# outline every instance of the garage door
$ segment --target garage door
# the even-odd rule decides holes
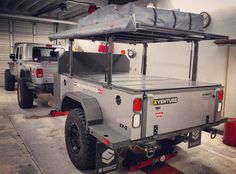
[[[20,21],[12,20],[12,39],[14,43],[21,42],[29,42],[34,43],[32,42],[39,43],[51,43],[48,38],[49,33],[55,33],[55,24],[37,23],[36,22],[35,26],[33,29],[33,24],[32,22],[24,21]],[[10,40],[10,31],[9,20],[7,19],[0,19],[0,86],[4,86],[4,73],[6,68],[8,67],[9,55],[11,53]],[[63,25],[59,25],[59,30],[62,30],[66,27]],[[35,32],[34,34],[33,30],[35,27]],[[63,39],[62,42],[64,41]]]
[[[33,40],[33,27],[31,22],[21,21],[13,21],[13,37],[14,43],[19,42],[31,42],[32,44]]]
[[[51,43],[48,38],[48,35],[52,33],[54,33],[55,29],[54,30],[54,25],[52,24],[36,23],[36,38],[35,42],[38,43]]]
[[[4,72],[5,70],[8,66],[7,62],[9,61],[10,46],[10,42],[9,25],[9,21],[6,19],[0,19],[0,51],[0,86],[3,86],[4,84]]]

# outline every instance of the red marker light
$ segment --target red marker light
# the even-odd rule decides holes
[[[104,138],[102,141],[102,143],[108,146],[110,145],[110,141],[108,139]]]
[[[87,11],[88,11],[88,14],[91,14],[97,10],[97,6],[93,5],[89,6],[89,7]]]
[[[142,103],[141,98],[135,98],[133,102],[133,111],[136,112],[140,112],[141,111],[141,107]]]
[[[223,99],[223,91],[222,90],[218,92],[218,101],[222,101]]]

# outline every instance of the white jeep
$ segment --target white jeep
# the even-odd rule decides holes
[[[53,93],[53,75],[57,70],[57,58],[64,52],[64,48],[62,46],[46,44],[30,43],[16,43],[14,47],[14,53],[10,55],[11,62],[9,62],[9,69],[6,69],[5,74],[5,89],[8,91],[13,91],[15,88],[15,82],[18,82],[17,89],[18,103],[21,108],[31,108],[33,104],[33,99],[37,97],[37,94],[42,93]]]

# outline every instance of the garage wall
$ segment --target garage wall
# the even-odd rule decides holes
[[[2,86],[3,85],[4,73],[6,66],[7,68],[7,63],[9,59],[10,47],[10,42],[9,25],[8,20],[4,19],[0,19],[0,51],[0,86]]]
[[[228,50],[227,46],[218,46],[211,42],[204,42],[200,43],[199,62],[198,81],[215,82],[220,83],[227,87],[225,97],[225,108],[224,112],[225,116],[236,117],[236,74],[236,47],[230,47],[230,54],[228,55]],[[201,0],[196,1],[190,0],[159,0],[157,5],[161,8],[172,9],[179,9],[183,11],[189,11],[199,13],[203,11],[207,11],[212,17],[212,21],[210,25],[206,30],[206,32],[223,34],[228,35],[232,39],[236,39],[236,20],[235,16],[236,6],[236,0],[227,0],[223,1],[219,0],[207,0],[209,1]],[[178,57],[179,61],[178,64],[181,64],[181,66],[186,66],[186,60],[180,58],[186,55],[187,50],[183,48],[179,48],[180,51],[178,52],[176,47],[179,47],[174,45],[170,47],[161,47],[163,48],[156,51],[159,51],[159,55],[164,55],[159,62],[162,60],[169,59],[171,52],[173,52],[172,58]],[[159,69],[162,69],[161,73],[155,66],[157,62],[152,57],[149,63],[153,70],[149,73],[154,73],[155,69],[157,69],[156,73],[157,72],[164,74],[168,74],[168,69],[173,69],[174,65],[173,62],[171,65],[165,64],[158,64]],[[174,68],[175,73],[181,75],[178,77],[184,78],[182,70],[178,71],[177,68]],[[228,69],[227,68],[227,60],[228,56],[230,61]],[[154,52],[151,54],[156,56],[154,48],[150,49]],[[166,70],[161,68],[165,66]],[[228,77],[226,76],[228,71]]]
[[[14,43],[19,42],[33,42],[33,29],[32,24],[31,22],[21,21],[12,21],[13,25],[13,41]]]
[[[158,8],[169,9],[179,9],[183,11],[188,11],[192,12],[199,13],[203,11],[207,11],[207,12],[216,10],[222,8],[229,8],[233,6],[235,6],[236,3],[235,0],[223,0],[225,1],[219,0],[196,0],[198,1],[194,0],[156,0]]]
[[[50,43],[49,38],[48,40],[48,36],[50,33],[54,33],[55,31],[55,25],[49,24],[40,23],[36,23],[35,26],[35,42],[38,43]]]
[[[227,87],[226,104],[226,111],[225,111],[228,117],[236,117],[236,47],[234,46],[232,47],[230,47],[229,62],[228,74],[227,83]]]
[[[11,52],[11,48],[13,48],[13,44],[17,42],[46,43],[51,43],[48,38],[49,33],[55,33],[56,31],[56,26],[55,24],[43,23],[34,23],[25,21],[21,21],[4,19],[0,19],[0,86],[4,86],[4,72],[6,68],[8,68],[9,55]],[[62,31],[67,29],[66,25],[59,24],[58,29],[58,31]],[[60,43],[64,43],[63,39]]]

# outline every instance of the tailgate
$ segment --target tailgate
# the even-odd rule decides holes
[[[163,93],[159,92],[153,92],[147,93],[148,98],[147,107],[146,133],[146,137],[151,136],[158,134],[163,134],[177,131],[195,127],[206,124],[208,122],[210,123],[218,121],[220,118],[220,112],[217,111],[218,102],[216,99],[217,94],[216,90],[219,91],[214,87],[209,88],[201,88],[178,90],[170,90]]]
[[[43,76],[43,83],[52,83],[54,82],[53,77],[54,77],[54,73],[58,72],[57,71],[57,69],[58,63],[54,61],[51,62],[47,61],[42,61],[44,62],[40,62],[42,63],[42,67],[44,71]]]

